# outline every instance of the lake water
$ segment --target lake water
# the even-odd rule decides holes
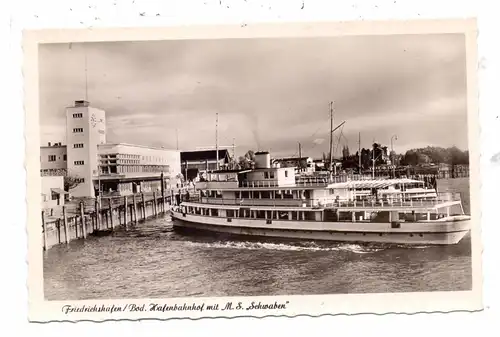
[[[130,228],[117,230],[111,236],[90,238],[51,248],[44,256],[44,277],[45,295],[48,300],[112,299],[121,298],[159,298],[193,296],[239,296],[328,294],[468,290],[472,288],[471,244],[469,235],[456,245],[448,246],[424,246],[416,247],[305,242],[301,243],[281,242],[277,240],[230,240],[214,236],[187,236],[174,233],[170,217],[162,217]],[[465,212],[469,210],[468,179],[454,179],[449,181],[439,181],[439,191],[449,190],[462,193]]]

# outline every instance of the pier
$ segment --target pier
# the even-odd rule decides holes
[[[58,209],[42,210],[41,214],[43,239],[43,249],[45,250],[60,244],[66,244],[74,240],[85,239],[89,236],[107,235],[120,226],[125,227],[154,218],[165,215],[176,202],[175,194],[183,194],[182,190],[170,190],[163,193],[141,193],[123,196],[111,196],[98,199],[86,199],[62,206]]]

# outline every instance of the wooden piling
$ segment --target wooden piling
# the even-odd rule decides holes
[[[96,230],[100,230],[101,228],[100,224],[99,207],[99,203],[97,197],[95,200],[95,205],[94,209],[95,213],[95,222],[96,220],[95,226]]]
[[[46,228],[45,217],[45,212],[43,209],[41,212],[42,223],[43,239],[43,250],[47,250],[47,246],[48,244]]]
[[[141,193],[142,204],[143,220],[146,220],[146,205],[144,193]]]
[[[162,212],[165,212],[165,197],[163,181],[162,179],[161,199],[162,200],[161,202]]]
[[[127,206],[128,202],[127,200],[127,196],[124,196],[124,225],[127,225]]]
[[[158,215],[157,210],[157,205],[156,192],[153,192],[153,212],[154,216],[157,216]]]
[[[57,219],[56,226],[57,230],[58,242],[59,245],[61,242],[61,238],[60,223],[60,219]]]
[[[114,229],[113,216],[112,199],[113,198],[109,198],[108,201],[109,206],[110,220],[111,229]]]
[[[78,215],[75,215],[73,219],[74,223],[75,231],[75,239],[78,239],[78,223],[79,223],[78,219]]]
[[[84,214],[84,206],[82,202],[80,204],[80,216],[81,220],[82,234],[84,239],[86,239],[87,236],[86,231],[85,221]]]
[[[137,207],[136,196],[137,195],[133,194],[133,206],[134,220],[136,224],[138,223],[137,214]]]
[[[67,219],[66,206],[63,206],[63,221],[65,233],[65,243],[69,243],[70,239],[69,237],[68,224]]]

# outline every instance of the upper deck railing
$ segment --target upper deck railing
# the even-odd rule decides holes
[[[438,193],[437,197],[433,198],[414,198],[410,199],[394,198],[370,198],[368,197],[357,200],[339,200],[317,199],[273,199],[227,198],[200,197],[199,195],[191,195],[183,197],[183,201],[195,202],[199,203],[212,205],[243,206],[259,206],[282,207],[331,208],[355,208],[364,209],[391,208],[428,208],[452,202],[456,203],[461,202],[461,197],[460,193]]]
[[[213,179],[197,183],[197,187],[200,189],[204,189],[211,185],[215,188],[218,187],[230,189],[233,188],[265,188],[288,187],[325,187],[333,183],[339,183],[351,181],[361,181],[374,179],[370,176],[366,175],[341,175],[332,177],[302,176],[296,177],[294,181],[266,180],[249,180],[239,181],[233,178],[229,179],[220,179],[222,180]]]

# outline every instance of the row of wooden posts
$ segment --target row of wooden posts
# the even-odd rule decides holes
[[[61,243],[68,243],[73,240],[81,238],[85,239],[90,234],[101,232],[109,232],[118,226],[136,223],[165,213],[169,210],[169,206],[175,202],[174,194],[158,196],[156,192],[153,192],[152,199],[147,200],[145,194],[117,197],[102,198],[100,201],[95,199],[93,209],[86,211],[87,206],[81,201],[78,212],[73,216],[68,216],[68,210],[66,205],[62,207],[62,217],[52,221],[46,221],[46,212],[42,210],[42,218],[43,246],[44,250]],[[61,227],[64,229],[64,240],[62,240]],[[117,200],[120,204],[115,204]]]

